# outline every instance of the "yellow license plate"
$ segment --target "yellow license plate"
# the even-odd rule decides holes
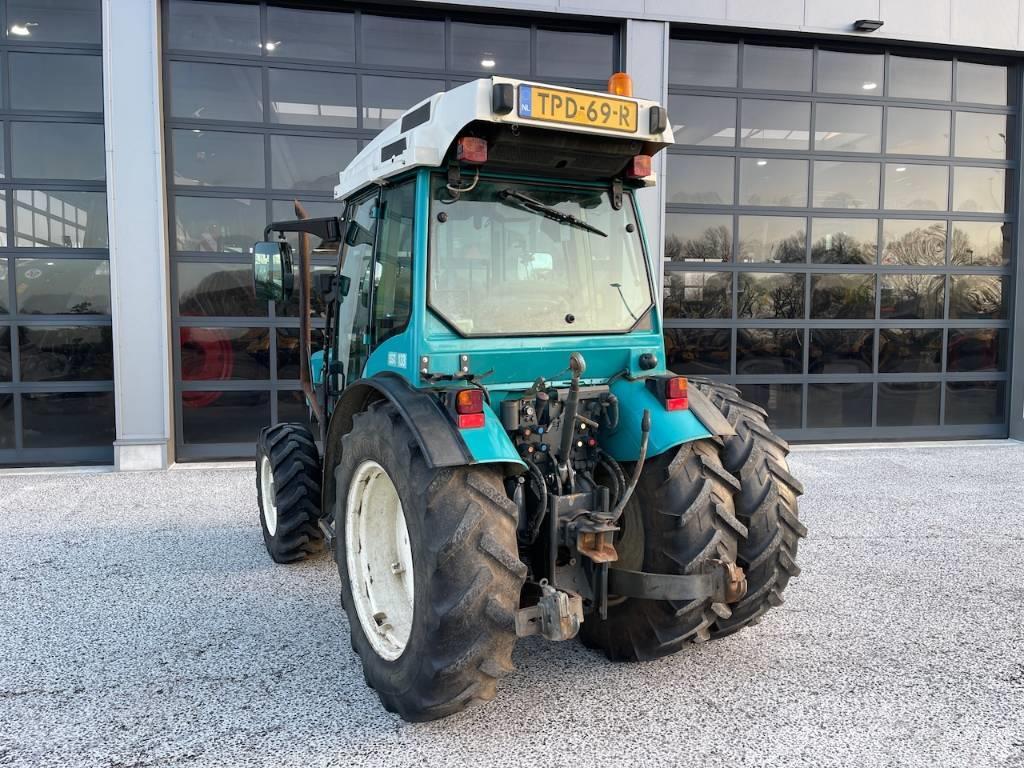
[[[520,117],[556,123],[580,125],[633,133],[637,132],[638,118],[638,106],[635,102],[622,99],[572,92],[523,84],[519,86],[518,113]]]

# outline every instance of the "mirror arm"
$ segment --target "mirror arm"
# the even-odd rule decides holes
[[[306,233],[318,237],[325,242],[340,242],[342,235],[342,223],[340,217],[323,217],[317,218],[282,221],[274,221],[264,229],[264,240],[270,240],[271,233],[276,231],[283,238],[284,233]]]

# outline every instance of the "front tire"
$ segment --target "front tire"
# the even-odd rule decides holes
[[[300,424],[285,423],[264,428],[258,437],[256,462],[258,498],[261,524],[265,546],[274,561],[280,563],[296,562],[323,550],[323,534],[318,525],[321,475],[319,455],[312,435],[308,428]]]

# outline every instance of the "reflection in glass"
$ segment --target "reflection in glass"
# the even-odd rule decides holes
[[[21,395],[23,426],[23,441],[25,449],[64,448],[94,446],[108,448],[115,439],[114,392],[64,392],[60,393],[33,394],[25,393]]]
[[[942,342],[942,329],[902,329],[884,328],[880,330],[879,349],[879,373],[928,373],[939,372],[941,368]]]
[[[100,55],[46,54],[11,52],[10,59],[11,108],[17,110],[40,110],[98,112],[103,112],[102,75],[102,60]]]
[[[370,76],[362,76],[363,94],[362,118],[364,128],[377,129],[385,127],[403,114],[406,110],[437,92],[444,90],[444,81],[419,79]]]
[[[817,90],[821,92],[850,94],[864,96],[879,96],[883,93],[884,77],[884,57],[880,54],[851,53],[836,51],[820,50],[818,54],[817,73]]]
[[[271,179],[273,189],[300,190],[311,190],[331,192],[338,181],[338,170],[346,167],[357,153],[357,144],[355,139],[347,139],[274,135],[271,139]]]
[[[0,326],[0,382],[10,382],[12,377],[11,356],[11,327]]]
[[[958,266],[1002,266],[1009,263],[1011,226],[1008,222],[987,222],[959,221],[954,223],[951,263]]]
[[[554,78],[579,78],[604,80],[605,73],[614,71],[614,36],[609,33],[601,33],[537,29],[537,70],[538,74]]]
[[[226,120],[258,122],[263,118],[262,89],[260,68],[193,62],[176,62],[170,62],[171,111],[174,117],[208,120]]]
[[[267,316],[268,302],[255,299],[251,267],[250,263],[207,263],[179,261],[176,266],[178,311],[181,316],[207,316],[212,317]]]
[[[14,396],[10,394],[0,394],[0,450],[12,449],[15,448],[14,424]]]
[[[939,319],[943,318],[944,280],[943,275],[883,274],[880,278],[880,316],[884,319]]]
[[[823,264],[874,264],[876,259],[877,227],[878,223],[877,219],[858,219],[814,218],[812,224],[811,262]]]
[[[744,158],[740,159],[740,204],[762,206],[802,207],[807,205],[807,183],[808,161],[804,160],[753,158]]]
[[[445,46],[444,21],[439,21],[379,16],[363,13],[361,19],[362,54],[363,64],[436,69],[443,69],[445,65]]]
[[[168,15],[169,20],[168,45],[170,49],[201,50],[222,53],[258,54],[263,46],[260,40],[259,6],[191,0],[171,0]]]
[[[970,167],[954,167],[953,209],[957,211],[1001,213],[1005,211],[1006,188],[1007,184],[1006,170],[998,168]]]
[[[726,43],[672,39],[670,43],[669,70],[669,83],[681,85],[697,85],[721,87],[733,87],[737,86],[738,46],[734,43]]]
[[[886,154],[948,155],[950,148],[950,111],[943,110],[890,107],[888,113],[886,135]]]
[[[95,0],[7,0],[7,39],[23,41],[28,36],[34,43],[58,43],[101,44],[101,26],[100,3]]]
[[[878,407],[877,426],[882,427],[925,426],[936,426],[939,422],[940,400],[940,384],[936,382],[880,382],[878,386]]]
[[[812,49],[775,47],[746,44],[744,48],[742,86],[748,89],[761,89],[795,91],[809,91],[811,87]]]
[[[946,382],[945,425],[970,424],[999,424],[1005,422],[1005,382],[999,381],[975,382]]]
[[[950,319],[977,319],[981,320],[1006,319],[1006,309],[1005,304],[1007,277],[999,275],[952,275],[951,280],[951,289],[949,315]]]
[[[36,179],[70,179],[86,181],[103,181],[105,177],[104,129],[102,124],[49,123],[41,122],[12,122],[11,126],[12,142],[12,174],[16,177]]]
[[[897,56],[890,56],[890,76],[889,95],[893,97],[949,101],[951,97],[952,62],[948,60],[929,59]]]
[[[674,94],[669,96],[669,109],[675,142],[681,145],[724,146],[734,146],[736,141],[736,99],[716,97]]]
[[[980,329],[950,329],[947,350],[947,371],[952,372],[1000,371],[1006,370],[1008,351],[1008,330],[997,328],[984,328]]]
[[[947,210],[948,168],[944,166],[918,165],[891,163],[885,165],[885,208],[892,209],[919,210]]]
[[[847,428],[870,427],[872,419],[872,384],[839,384],[808,384],[807,428]]]
[[[325,60],[335,62],[350,63],[355,61],[354,26],[354,14],[335,11],[317,11],[279,7],[272,5],[268,8],[268,42],[264,47],[264,52],[269,56]]]
[[[108,246],[108,235],[106,213],[106,195],[102,192],[87,192],[28,190],[15,190],[15,214],[16,246],[23,247],[104,248]],[[5,209],[0,194],[0,211]]]
[[[724,272],[683,272],[671,271],[665,273],[663,301],[664,317],[674,319],[727,318],[731,317],[731,274]]]
[[[804,262],[806,260],[805,219],[800,217],[755,216],[739,216],[739,239],[738,258],[739,262],[782,263]]]
[[[886,219],[883,223],[883,247],[882,264],[889,265],[922,266],[939,265],[945,263],[945,255],[947,232],[945,221]]]
[[[688,329],[670,328],[664,330],[665,346],[667,359],[666,367],[675,373],[687,375],[729,375],[730,368],[731,331],[727,329]]]
[[[998,105],[1006,105],[1008,101],[1008,88],[1007,67],[999,65],[989,65],[966,62],[961,60],[957,62],[957,101]]]
[[[669,154],[667,171],[665,180],[667,201],[671,203],[731,204],[734,200],[734,157]]]
[[[355,127],[357,123],[355,76],[346,74],[300,70],[290,70],[270,68],[268,72],[270,117],[271,121],[282,124],[333,127]]]
[[[276,332],[277,354],[277,379],[299,379],[301,358],[299,343],[300,339],[299,328],[278,328]],[[324,334],[322,329],[311,329],[311,348],[314,352],[325,349]]]
[[[818,274],[811,277],[811,317],[819,319],[874,319],[875,303],[875,276],[870,274]]]
[[[737,356],[736,371],[737,375],[756,375],[799,374],[803,372],[803,331],[799,329],[775,329],[750,328],[737,330]]]
[[[957,112],[956,117],[956,155],[960,157],[985,158],[1002,160],[1007,158],[1008,117],[1004,115],[966,112]]]
[[[530,27],[519,27],[458,22],[451,22],[452,68],[457,71],[491,74],[496,73],[509,76],[529,74],[530,62],[522,53],[530,50]]]
[[[799,319],[804,317],[805,275],[798,273],[757,273],[750,272],[738,274],[738,317],[758,319]]]
[[[270,368],[269,330],[265,328],[218,328],[184,327],[179,329],[181,378],[186,381],[260,380],[269,378]]]
[[[838,152],[880,152],[881,148],[882,107],[876,106],[823,103],[817,103],[815,115],[815,132],[814,149],[819,151]]]
[[[22,325],[18,329],[19,357],[22,381],[31,382],[86,381],[113,379],[112,339],[110,326],[34,326]]]
[[[315,435],[319,427],[311,421],[310,409],[303,392],[296,390],[290,391],[279,391],[277,396],[278,400],[278,423],[298,423],[306,425]]]
[[[276,306],[276,313],[278,317],[299,317],[299,286],[296,284],[296,289],[291,298],[286,302],[279,302]],[[310,303],[311,316],[315,318],[325,318],[326,306],[321,295],[314,291]],[[318,274],[334,274],[336,270],[334,266],[314,265],[312,269],[313,281],[317,279]]]
[[[813,196],[813,207],[862,209],[878,207],[879,191],[879,165],[874,163],[839,162],[834,161],[814,161]]]
[[[5,258],[0,258],[0,315],[9,313],[8,300],[9,294],[8,281],[9,261]]]
[[[743,398],[761,407],[767,412],[769,424],[773,429],[793,429],[800,428],[802,420],[802,384],[740,384]]]
[[[107,260],[79,259],[16,259],[16,284],[18,307],[20,314],[57,315],[77,314],[82,315],[110,315],[111,308],[109,264]]]
[[[728,215],[667,213],[666,221],[665,258],[672,261],[712,262],[727,262],[731,260],[732,229],[732,217]]]
[[[741,105],[740,130],[741,146],[759,149],[775,148],[780,149],[805,150],[809,148],[810,104],[805,102],[752,99],[743,99]]]
[[[176,248],[181,251],[248,253],[253,243],[261,239],[266,217],[266,206],[262,200],[176,196],[174,205],[176,220]]]
[[[243,443],[251,447],[261,428],[270,423],[270,391],[190,391],[182,393],[182,406],[181,410],[183,442],[187,444]]]
[[[254,162],[254,158],[262,159],[264,150],[264,136],[257,134],[224,132],[193,129],[172,130],[173,184],[184,186],[218,186],[263,188],[265,184],[264,162]]]

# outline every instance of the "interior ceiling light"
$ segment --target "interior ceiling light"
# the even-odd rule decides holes
[[[869,81],[862,84],[862,89],[868,91],[874,90],[878,87],[876,82]]]
[[[260,44],[260,46],[269,52],[273,52],[281,43],[280,41],[269,41],[264,44]]]
[[[896,167],[895,170],[897,173],[901,173],[906,171],[907,170],[905,166],[899,166],[901,167]]]
[[[756,165],[761,167],[766,166],[768,161],[763,159],[761,159],[756,161]]]
[[[496,65],[496,61],[492,58],[485,58],[480,61],[481,66],[488,69],[494,68]]]
[[[38,26],[38,23],[28,22],[22,24],[12,24],[9,30],[10,34],[17,36],[27,36],[31,35],[31,28]]]

